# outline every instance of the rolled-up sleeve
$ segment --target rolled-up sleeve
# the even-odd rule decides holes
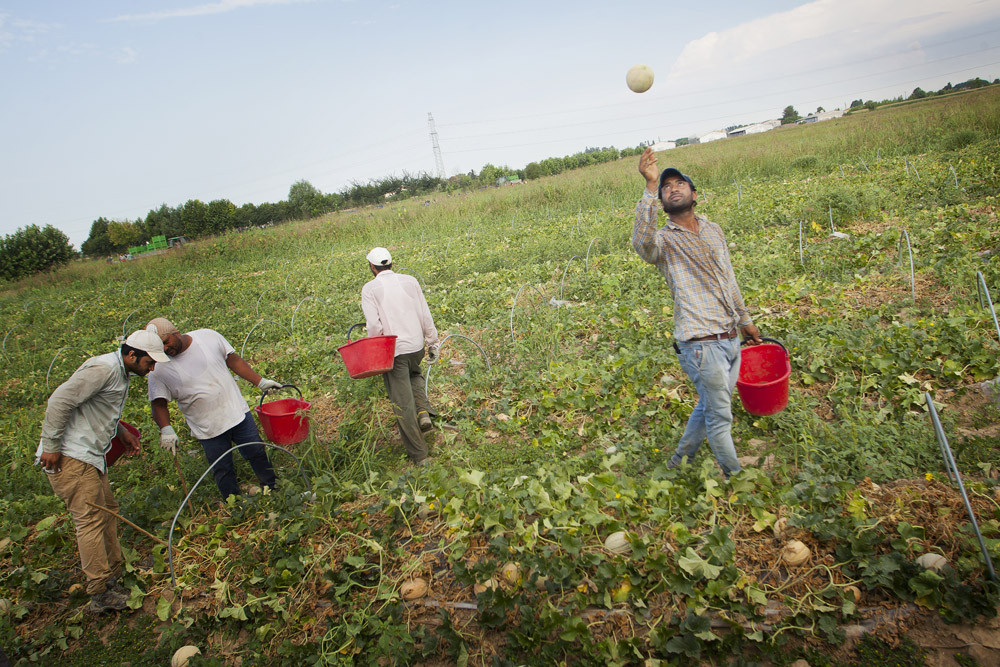
[[[113,370],[109,367],[95,364],[81,367],[65,382],[56,389],[49,398],[41,433],[42,450],[46,453],[53,453],[62,451],[62,438],[73,411],[79,406],[89,400],[101,390],[112,377]]]
[[[636,207],[636,216],[633,230],[632,241],[633,248],[641,258],[650,263],[656,264],[660,256],[660,251],[656,242],[657,222],[657,210],[655,205],[658,201],[656,195],[645,190]]]

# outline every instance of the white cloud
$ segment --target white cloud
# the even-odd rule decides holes
[[[113,22],[130,22],[137,21],[154,22],[166,19],[195,17],[225,13],[247,7],[258,6],[295,4],[316,1],[314,0],[220,0],[218,1],[184,8],[139,14],[120,15],[107,20]]]
[[[130,64],[136,62],[138,53],[135,49],[126,46],[121,48],[115,55],[115,60],[120,64]]]
[[[668,74],[668,79],[677,82],[701,79],[730,69],[744,67],[794,68],[801,71],[817,64],[845,63],[861,56],[898,54],[903,51],[912,51],[915,43],[919,54],[920,41],[953,30],[973,27],[1000,15],[1000,3],[971,0],[953,0],[945,5],[936,0],[816,0],[797,8],[757,19],[720,32],[713,32],[686,44]]]
[[[59,27],[59,24],[48,24],[40,22],[20,19],[12,19],[9,14],[0,14],[0,53],[7,51],[17,43],[33,43],[38,36],[43,35]]]

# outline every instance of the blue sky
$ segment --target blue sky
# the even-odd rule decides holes
[[[0,235],[30,224],[58,226],[78,248],[96,217],[133,220],[164,203],[175,207],[190,199],[259,203],[284,199],[292,183],[304,178],[325,193],[386,175],[436,170],[426,118],[434,114],[447,175],[479,169],[487,162],[519,168],[531,161],[574,153],[591,146],[633,146],[644,140],[670,139],[779,116],[788,103],[801,112],[840,107],[857,98],[880,99],[978,77],[1000,78],[1000,1],[850,0],[666,3],[631,1],[409,2],[405,0],[160,0],[0,1],[0,133]],[[639,96],[625,88],[625,72],[635,63],[649,64],[657,77],[651,90]]]

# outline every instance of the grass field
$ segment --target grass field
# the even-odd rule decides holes
[[[0,644],[15,661],[88,665],[167,659],[182,644],[198,644],[205,664],[595,664],[786,664],[805,656],[814,665],[852,664],[870,653],[841,646],[851,626],[877,626],[883,638],[899,632],[878,624],[889,613],[984,623],[999,601],[957,489],[949,483],[923,397],[933,395],[993,561],[1000,562],[1000,411],[980,387],[1000,374],[998,332],[976,285],[998,298],[1000,242],[1000,86],[662,153],[658,160],[691,174],[698,186],[700,211],[724,226],[746,303],[761,331],[787,345],[793,369],[789,407],[778,415],[754,418],[734,401],[736,449],[752,462],[726,484],[706,449],[679,470],[664,467],[697,398],[671,350],[672,306],[663,278],[630,249],[634,207],[643,187],[635,157],[507,188],[395,204],[200,241],[160,256],[117,265],[86,262],[9,287],[1,296],[0,435],[0,596],[10,603],[0,619]],[[195,517],[182,508],[181,481],[158,444],[142,378],[134,380],[123,418],[143,430],[144,453],[110,472],[125,517],[166,541],[174,515],[173,587],[165,548],[124,526],[131,611],[114,618],[90,618],[69,585],[81,581],[71,520],[32,461],[48,395],[88,356],[116,349],[117,339],[160,315],[184,329],[218,329],[264,376],[295,384],[312,404],[310,439],[275,454],[281,489],[217,507],[211,479],[194,493]],[[370,278],[363,255],[375,244],[389,247],[398,270],[420,279],[442,338],[452,333],[427,381],[441,418],[427,469],[407,466],[380,379],[350,380],[336,351],[361,316],[360,288]],[[187,484],[200,478],[207,463],[174,412]],[[812,550],[805,566],[787,566],[779,556],[790,538]],[[403,601],[400,586],[418,576],[430,584],[427,597]],[[914,561],[928,551],[948,558],[946,571],[925,570]],[[614,554],[603,541],[625,530],[629,551]],[[257,390],[241,383],[252,406]]]

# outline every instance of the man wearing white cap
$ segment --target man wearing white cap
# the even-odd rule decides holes
[[[149,396],[154,420],[161,430],[161,447],[174,456],[179,438],[171,425],[168,404],[170,400],[176,400],[193,436],[199,440],[210,463],[226,454],[213,469],[213,476],[223,498],[240,494],[231,448],[236,445],[260,441],[260,436],[248,405],[230,371],[264,391],[280,388],[280,383],[264,378],[254,371],[222,335],[212,329],[200,329],[183,334],[166,318],[155,318],[149,322],[146,329],[157,334],[162,341],[166,353],[172,360],[170,366],[157,369],[149,376]],[[242,447],[238,450],[250,465],[261,484],[270,487],[275,486],[275,474],[263,444]]]
[[[120,419],[126,398],[131,375],[145,376],[159,363],[169,361],[159,337],[147,331],[136,331],[127,338],[119,350],[88,359],[50,396],[45,414],[37,456],[56,495],[63,499],[73,519],[82,568],[86,578],[86,591],[90,596],[89,610],[96,613],[125,609],[128,598],[118,581],[124,561],[117,535],[116,516],[97,508],[102,507],[117,513],[119,507],[109,486],[105,456],[111,447],[111,440],[117,436],[131,455],[139,451],[139,440],[122,426]]]
[[[396,335],[394,367],[383,378],[397,421],[406,452],[413,462],[423,465],[429,457],[423,433],[432,429],[430,410],[420,366],[426,344],[428,361],[433,364],[439,356],[438,334],[424,296],[416,277],[392,272],[392,257],[387,249],[377,246],[368,253],[367,258],[371,272],[375,277],[362,288],[361,299],[368,336]]]

